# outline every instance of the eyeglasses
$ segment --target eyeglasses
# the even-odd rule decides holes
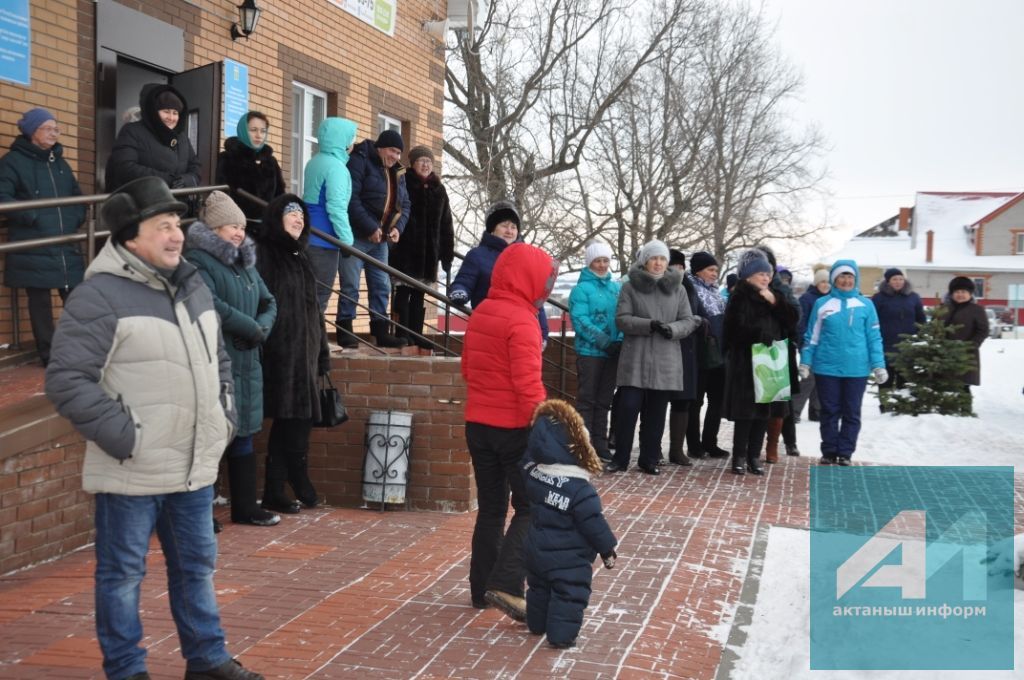
[[[36,129],[38,130],[47,133],[60,134],[61,130],[58,126],[51,126],[43,125]]]

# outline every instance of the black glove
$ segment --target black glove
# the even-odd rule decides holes
[[[659,325],[656,331],[661,334],[665,338],[671,340],[673,336],[673,331],[671,327],[667,324],[659,321]]]
[[[620,340],[615,342],[611,342],[604,350],[608,358],[614,358],[618,356],[621,350],[622,344]]]
[[[606,569],[613,569],[617,556],[617,552],[613,549],[608,552],[601,555],[604,565]]]
[[[168,186],[172,189],[176,189],[185,188],[186,184],[181,176],[173,176]]]
[[[611,340],[609,336],[603,332],[597,331],[595,338],[595,344],[598,349],[604,351],[608,348],[611,343]]]
[[[697,319],[701,322],[700,331],[703,335],[707,335],[710,331],[710,321],[705,317],[698,316]]]
[[[239,336],[234,336],[231,342],[235,349],[242,351],[250,350],[259,346],[261,342],[248,340]]]
[[[650,329],[652,334],[659,331],[659,327],[662,323],[660,321],[652,319],[650,322]]]

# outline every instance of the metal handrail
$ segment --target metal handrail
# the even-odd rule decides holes
[[[361,304],[357,305],[410,334],[428,342],[448,356],[459,356],[449,345],[452,334],[450,329],[451,311],[467,318],[472,313],[470,309],[452,301],[448,296],[392,267],[338,240],[335,236],[311,227],[311,232],[337,248],[348,256],[356,257],[430,297],[436,307],[442,302],[445,310],[445,327],[443,345]],[[95,257],[95,240],[110,236],[109,230],[97,230],[95,217],[85,219],[86,231],[81,233],[4,243],[0,243],[0,254],[23,251],[46,246],[78,243],[83,241],[87,243],[87,264]],[[106,200],[111,194],[107,193],[4,203],[0,203],[0,215],[28,210],[77,205],[93,206]],[[542,365],[554,366],[559,372],[559,386],[548,386],[566,397],[567,374],[575,375],[575,371],[565,365],[567,344],[565,319],[568,315],[569,309],[559,301],[549,298],[546,302],[563,311],[563,319],[558,338],[549,333],[549,341],[560,344],[560,362],[555,362],[542,355]],[[207,186],[171,190],[172,195],[179,196],[208,193],[215,190],[232,191],[228,185]],[[20,331],[17,292],[15,288],[12,292],[12,307],[14,344],[17,349]],[[265,207],[268,202],[239,187],[235,193]],[[446,278],[446,291],[451,287],[450,273]],[[464,255],[456,251],[455,258],[464,259]],[[370,344],[352,333],[361,343]],[[191,218],[182,221],[184,225],[192,222]],[[341,291],[332,288],[333,292],[344,295]],[[328,322],[337,329],[338,325]]]

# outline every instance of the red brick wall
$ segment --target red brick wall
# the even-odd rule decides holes
[[[81,469],[85,446],[78,434],[67,434],[59,438],[3,460],[0,478],[0,574],[48,559],[82,546],[92,540],[92,497],[81,490]]]

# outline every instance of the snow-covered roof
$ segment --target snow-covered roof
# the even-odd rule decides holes
[[[854,237],[832,255],[833,259],[855,259],[860,266],[892,267],[970,271],[1024,270],[1024,257],[1011,255],[1001,256],[979,256],[975,254],[971,227],[1019,195],[1015,193],[995,192],[917,192],[915,199],[912,228],[917,240],[905,233],[894,236]],[[932,262],[926,262],[927,234],[928,230],[934,231],[933,254]]]

